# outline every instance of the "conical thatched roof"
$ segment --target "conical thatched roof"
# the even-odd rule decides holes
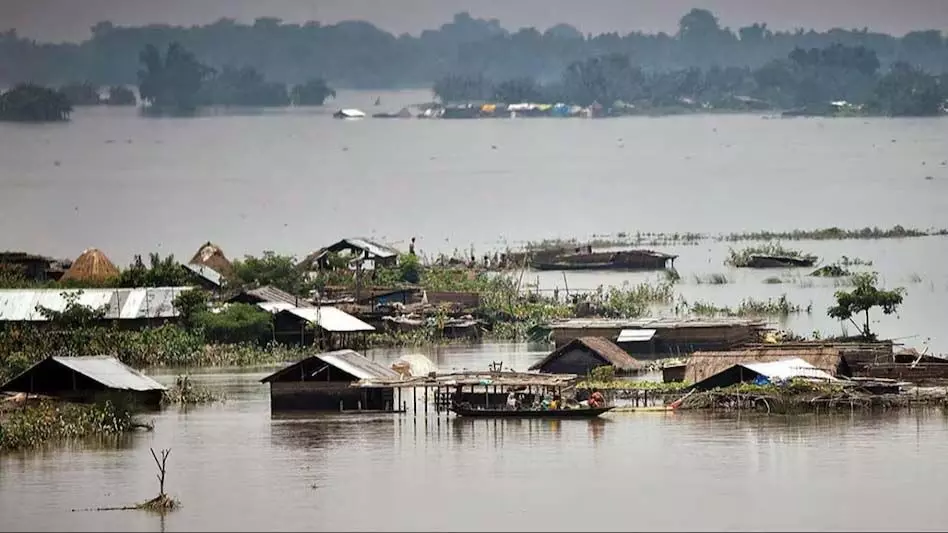
[[[85,250],[72,264],[68,270],[63,274],[61,280],[71,280],[101,282],[105,281],[111,278],[118,277],[120,273],[119,269],[113,264],[103,252],[95,248],[91,248]]]
[[[209,241],[200,247],[190,261],[190,264],[203,265],[212,269],[226,278],[232,276],[234,271],[232,263],[228,260],[219,246]]]

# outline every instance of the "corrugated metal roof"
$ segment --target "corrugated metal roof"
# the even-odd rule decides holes
[[[835,381],[837,379],[826,372],[815,367],[811,364],[800,358],[789,358],[784,360],[756,363],[745,363],[738,365],[764,376],[771,380],[784,380],[801,377],[831,381]]]
[[[253,289],[248,289],[241,292],[263,302],[281,302],[290,304],[295,307],[310,307],[313,305],[304,298],[296,296],[287,292],[272,286],[267,285]]]
[[[219,287],[222,285],[223,280],[222,275],[210,267],[202,264],[189,263],[182,265],[195,274]]]
[[[348,238],[343,240],[354,247],[367,251],[372,255],[382,258],[394,257],[398,255],[397,251],[391,248],[363,238]]]
[[[108,356],[73,357],[64,357],[52,356],[52,360],[73,370],[110,388],[118,390],[148,391],[161,390],[167,390],[164,386],[141,372],[122,363],[118,359]]]
[[[267,311],[271,313],[276,313],[285,310],[292,309],[296,307],[292,304],[284,302],[260,302],[255,304],[262,309]]]
[[[655,335],[657,330],[653,329],[622,329],[616,341],[617,342],[641,342],[650,341]]]
[[[582,346],[597,355],[602,361],[624,371],[639,370],[643,365],[624,350],[608,339],[600,337],[578,337],[565,345],[553,351],[540,361],[531,366],[529,370],[543,370],[548,363]]]
[[[192,288],[190,287],[159,287],[155,288],[91,289],[54,289],[0,290],[0,321],[46,321],[43,316],[37,309],[37,305],[59,311],[64,310],[67,303],[63,295],[81,293],[77,300],[79,304],[94,308],[108,307],[105,318],[111,320],[120,319],[169,318],[178,316],[172,300],[179,294]]]
[[[278,381],[284,376],[293,376],[292,381],[299,381],[297,368],[306,368],[307,363],[317,360],[337,368],[355,377],[359,380],[370,379],[397,379],[401,376],[394,371],[366,358],[353,350],[337,350],[313,355],[281,369],[261,379],[263,383]],[[318,374],[318,370],[312,372]]]
[[[377,363],[366,358],[360,354],[352,350],[338,350],[340,351],[329,352],[317,355],[321,360],[360,379],[397,378],[401,376],[398,373]]]
[[[294,315],[307,321],[317,325],[323,329],[330,332],[342,332],[375,331],[374,327],[347,313],[337,308],[329,306],[323,306],[316,308],[291,308],[283,311]]]

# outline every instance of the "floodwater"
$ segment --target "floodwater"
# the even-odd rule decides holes
[[[707,115],[599,120],[334,120],[332,110],[352,106],[373,113],[431,100],[425,91],[386,93],[348,91],[325,108],[244,111],[193,118],[146,119],[132,109],[78,109],[70,123],[46,125],[0,124],[0,228],[0,247],[75,258],[85,247],[96,246],[121,265],[138,253],[158,252],[186,259],[208,238],[232,257],[269,250],[301,256],[343,236],[371,236],[404,249],[413,235],[422,254],[497,250],[529,240],[640,232],[729,232],[875,226],[946,227],[948,207],[948,119],[781,119],[758,115]],[[948,299],[948,237],[903,240],[786,242],[831,263],[845,256],[870,261],[887,285],[905,287],[909,293],[899,315],[873,317],[878,333],[936,353],[948,353],[948,337],[940,331]],[[746,298],[776,298],[781,295],[812,312],[793,315],[781,325],[803,334],[833,335],[856,332],[825,316],[837,288],[834,281],[808,278],[805,269],[782,272],[732,271],[722,265],[729,244],[709,241],[695,246],[653,246],[682,256],[675,262],[683,281],[676,288],[684,299],[734,307]],[[579,290],[655,279],[653,275],[618,273],[569,273],[527,273],[526,281],[540,281],[540,290]],[[695,278],[723,272],[732,283],[707,286]],[[782,284],[763,284],[771,275],[785,278]]]
[[[267,387],[256,382],[270,370],[195,373],[196,379],[228,395],[226,403],[156,414],[154,432],[136,434],[117,445],[78,445],[0,457],[0,530],[188,531],[201,530],[518,530],[936,530],[948,523],[941,487],[948,472],[948,417],[938,411],[871,416],[862,415],[779,417],[618,412],[594,421],[493,421],[399,415],[371,416],[271,417]],[[465,348],[442,348],[431,354],[442,368],[478,367],[498,359],[519,369],[541,357],[543,352],[521,345],[489,345]],[[184,506],[164,518],[141,511],[71,511],[77,509],[127,505],[153,497],[158,492],[149,448],[171,448],[166,489]],[[371,355],[386,363],[396,354],[390,352]],[[165,383],[174,379],[171,373],[158,376]]]

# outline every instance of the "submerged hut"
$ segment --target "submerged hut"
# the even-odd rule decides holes
[[[798,358],[818,369],[832,376],[851,376],[852,372],[845,358],[837,347],[831,346],[816,346],[812,347],[796,347],[792,349],[786,349],[778,347],[757,347],[736,351],[708,352],[696,352],[686,361],[685,380],[691,383],[698,383],[712,376],[720,373],[736,365],[741,365],[779,361],[794,358]]]
[[[558,321],[549,325],[556,347],[561,347],[575,338],[592,336],[608,338],[628,353],[640,358],[674,357],[700,350],[726,350],[758,341],[767,324],[759,319],[729,318],[671,318],[627,320],[623,319],[581,318]]]
[[[90,248],[83,251],[81,255],[75,260],[67,271],[62,276],[61,280],[72,280],[86,282],[101,283],[119,276],[120,272],[118,268],[113,264],[103,252],[95,248]]]
[[[748,362],[736,363],[692,385],[694,390],[701,391],[727,387],[741,383],[770,384],[800,378],[813,381],[822,381],[827,382],[837,380],[834,376],[797,357],[793,357],[767,362]]]
[[[100,399],[121,397],[143,407],[157,408],[160,404],[165,387],[142,373],[122,363],[118,359],[108,356],[70,357],[51,356],[37,363],[2,386],[0,390],[7,392],[38,394],[76,402],[92,402]]]
[[[333,348],[341,348],[361,344],[365,334],[376,330],[373,326],[335,307],[330,306],[304,307],[277,306],[269,309],[274,313],[274,336],[276,340],[289,344],[310,345],[314,343]],[[265,308],[265,304],[259,304]]]
[[[226,256],[218,245],[208,241],[199,248],[189,262],[190,265],[201,265],[210,268],[224,278],[231,278],[234,274],[234,266]]]
[[[344,411],[390,411],[397,410],[392,387],[364,388],[352,386],[361,380],[388,379],[399,379],[398,373],[366,358],[353,350],[339,350],[313,355],[263,378],[261,382],[270,384],[271,410]]]
[[[299,265],[304,271],[314,271],[331,268],[329,260],[329,255],[345,252],[349,254],[350,259],[361,262],[363,267],[371,269],[377,266],[393,267],[397,265],[398,257],[398,251],[388,246],[363,238],[345,238],[331,245],[316,251],[306,257]]]
[[[529,369],[552,374],[572,374],[585,375],[590,373],[595,367],[610,366],[615,368],[617,374],[635,374],[642,368],[642,364],[633,358],[624,350],[606,338],[598,337],[579,337],[552,352]]]

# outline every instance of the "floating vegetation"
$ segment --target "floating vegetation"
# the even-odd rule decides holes
[[[853,273],[837,264],[830,264],[819,268],[810,273],[810,276],[819,277],[832,277],[836,278],[840,277],[849,276]]]
[[[131,410],[110,401],[92,405],[64,403],[45,400],[35,404],[15,407],[0,416],[0,451],[33,448],[50,442],[106,435],[116,435],[133,430],[136,426]]]
[[[794,259],[804,261],[815,261],[816,257],[795,249],[784,248],[778,241],[774,243],[767,243],[762,245],[746,247],[737,251],[730,247],[728,255],[724,262],[727,265],[735,267],[748,267],[755,265],[755,256],[770,256]]]
[[[904,227],[900,225],[896,225],[888,229],[882,229],[878,227],[866,227],[859,229],[850,230],[834,227],[812,230],[796,230],[784,232],[777,232],[767,231],[744,233],[733,233],[726,236],[722,240],[731,241],[755,240],[760,241],[783,240],[831,240],[874,239],[907,238],[941,235],[948,235],[948,229],[921,230]]]
[[[176,377],[174,386],[162,394],[162,405],[176,404],[181,405],[192,405],[204,403],[209,403],[222,400],[223,396],[213,393],[205,387],[195,384],[188,375],[180,375]]]
[[[812,310],[812,304],[805,307],[790,302],[785,294],[776,299],[772,298],[765,300],[759,300],[752,298],[748,298],[741,301],[737,308],[717,306],[708,302],[698,301],[688,307],[688,311],[695,315],[704,316],[758,317],[771,316],[785,317],[794,314],[805,313],[810,314]]]
[[[851,258],[847,256],[843,255],[837,264],[844,267],[855,266],[872,266],[873,262],[870,260],[866,260],[856,257]]]
[[[721,285],[730,283],[730,281],[725,274],[721,273],[716,273],[707,275],[701,276],[694,274],[694,279],[696,284],[702,284]]]
[[[768,284],[782,284],[783,282],[782,278],[771,276],[773,277],[764,278],[763,283]]]

